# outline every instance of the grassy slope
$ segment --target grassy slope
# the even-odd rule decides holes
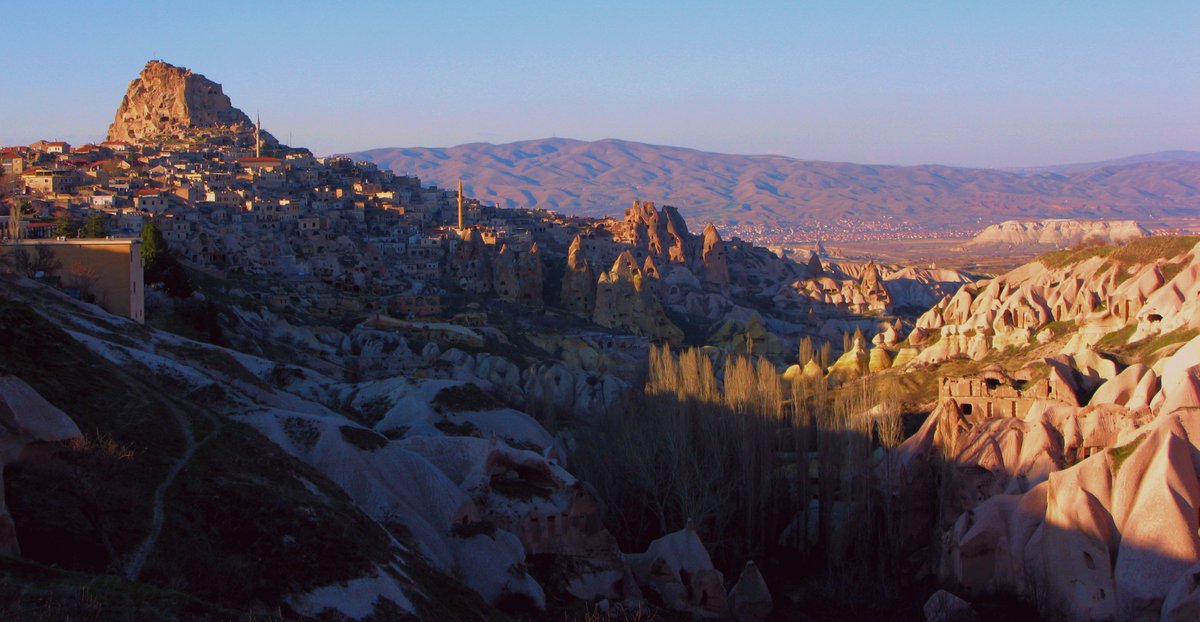
[[[1162,259],[1171,259],[1188,251],[1200,241],[1200,236],[1157,236],[1134,240],[1123,246],[1097,246],[1073,249],[1066,249],[1050,252],[1038,257],[1037,261],[1050,268],[1058,268],[1081,262],[1093,257],[1104,257],[1113,264],[1119,267],[1150,263]]]

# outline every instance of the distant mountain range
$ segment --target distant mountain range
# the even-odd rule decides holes
[[[426,182],[449,188],[461,178],[467,195],[507,207],[528,206],[587,216],[619,215],[635,198],[675,205],[689,221],[721,224],[808,225],[845,220],[858,221],[901,219],[931,227],[992,224],[1011,219],[1072,218],[1133,218],[1145,223],[1159,217],[1200,213],[1200,152],[1172,151],[1103,162],[1011,170],[965,168],[936,165],[888,166],[803,160],[782,156],[722,154],[611,139],[590,142],[554,137],[506,144],[475,143],[446,148],[382,148],[347,155],[399,172],[418,175]]]

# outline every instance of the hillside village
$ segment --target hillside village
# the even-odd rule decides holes
[[[306,149],[285,146],[231,104],[219,85],[189,71],[153,60],[132,84],[104,143],[76,146],[47,141],[0,150],[4,172],[20,182],[3,236],[33,240],[84,234],[82,223],[100,221],[102,234],[117,238],[138,237],[149,220],[155,222],[180,263],[198,273],[239,284],[270,310],[319,320],[380,314],[403,320],[456,320],[471,325],[487,324],[486,313],[454,302],[453,292],[491,294],[508,303],[559,307],[593,320],[597,326],[682,344],[688,316],[694,318],[694,330],[711,331],[715,323],[733,321],[725,330],[734,334],[764,323],[763,312],[786,318],[785,333],[817,333],[824,324],[812,320],[870,312],[885,315],[901,308],[920,309],[968,279],[958,274],[887,273],[903,291],[893,304],[877,266],[832,265],[812,256],[802,265],[735,238],[726,242],[711,224],[698,237],[674,208],[635,201],[623,219],[570,217],[542,210],[502,209],[467,197],[459,190],[422,186],[420,180],[341,157],[316,158]],[[781,315],[770,303],[783,284],[790,289]],[[644,277],[655,286],[631,286]],[[825,340],[838,340],[840,332],[825,333]]]
[[[1035,240],[1047,229],[1076,231],[1081,242],[1113,227],[1119,235],[1052,252],[998,277],[807,255],[784,257],[708,226],[694,233],[676,208],[634,199],[621,218],[595,219],[500,207],[366,163],[283,145],[229,101],[218,84],[189,70],[153,60],[130,85],[104,143],[79,146],[47,141],[0,150],[6,180],[16,180],[0,248],[0,416],[6,423],[0,554],[0,591],[17,611],[42,588],[72,595],[84,576],[99,606],[128,612],[128,599],[147,599],[171,617],[234,619],[239,611],[285,619],[735,619],[877,619],[896,610],[935,622],[1038,614],[1047,619],[1189,619],[1200,610],[1200,471],[1195,448],[1200,400],[1200,238],[1147,236],[1135,225],[1005,224],[993,238]],[[146,224],[153,223],[195,286],[180,293],[142,279]],[[73,602],[53,601],[45,609],[74,617]],[[187,325],[199,308],[207,325]]]

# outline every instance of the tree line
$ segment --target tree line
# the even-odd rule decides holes
[[[897,390],[885,379],[870,376],[832,390],[822,377],[784,381],[775,365],[763,357],[728,355],[709,349],[691,348],[676,352],[665,346],[651,346],[646,386],[629,407],[610,414],[582,433],[575,464],[608,505],[607,524],[627,550],[640,550],[652,539],[694,521],[719,565],[735,569],[749,559],[763,560],[786,549],[819,559],[827,567],[869,564],[882,573],[895,572],[888,560],[899,545],[895,504],[882,491],[881,479],[891,477],[887,450],[899,444],[902,434]],[[801,364],[816,359],[826,367],[832,355],[828,343],[818,348],[805,339],[798,350]]]

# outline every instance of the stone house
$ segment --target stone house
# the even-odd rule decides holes
[[[171,197],[175,196],[158,189],[144,189],[137,191],[134,200],[134,206],[136,210],[152,213],[160,213],[166,210],[171,204]]]

